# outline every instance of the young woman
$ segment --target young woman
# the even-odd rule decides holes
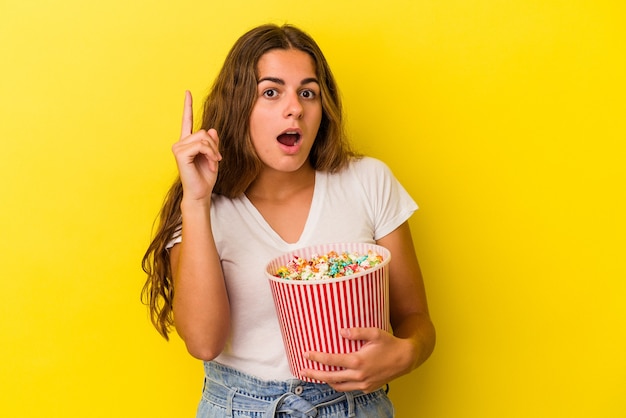
[[[169,191],[161,213],[159,228],[142,262],[148,277],[143,293],[155,326],[166,339],[173,324],[191,355],[205,362],[206,379],[197,417],[245,416],[250,417],[293,416],[338,417],[342,416],[375,417],[393,416],[393,409],[383,388],[390,380],[414,370],[430,356],[435,342],[435,332],[429,316],[423,283],[407,220],[418,207],[381,161],[354,154],[344,136],[339,92],[325,58],[313,38],[293,26],[262,25],[247,32],[232,47],[205,103],[201,130],[193,131],[191,94],[186,92],[180,141],[172,146],[180,176]],[[379,244],[391,250],[390,275],[390,310],[393,335],[376,328],[355,328],[342,330],[343,337],[367,342],[358,352],[349,354],[307,353],[311,361],[342,367],[339,371],[304,370],[303,375],[326,384],[307,383],[294,378],[290,373],[269,286],[263,273],[266,262],[282,253],[314,244],[333,242],[366,242]]]

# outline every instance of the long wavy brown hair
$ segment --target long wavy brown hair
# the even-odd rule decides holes
[[[326,59],[317,44],[308,34],[293,26],[268,24],[254,28],[239,38],[230,51],[205,101],[201,129],[215,128],[220,136],[219,150],[222,155],[217,179],[213,192],[231,198],[237,197],[244,193],[261,170],[262,164],[253,147],[249,132],[249,119],[257,97],[257,65],[260,58],[271,49],[296,49],[308,53],[313,59],[321,91],[322,115],[320,127],[309,157],[312,167],[317,170],[335,172],[342,169],[356,153],[352,151],[344,133],[341,100],[337,86]],[[142,266],[148,277],[142,291],[142,302],[148,306],[152,324],[166,340],[173,324],[172,304],[174,288],[169,256],[166,246],[180,227],[182,219],[180,208],[183,192],[181,181],[178,177],[167,193],[158,220],[158,225],[153,239],[142,260]]]

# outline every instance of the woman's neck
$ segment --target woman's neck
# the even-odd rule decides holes
[[[282,172],[266,168],[259,175],[248,188],[245,193],[250,200],[269,200],[280,201],[291,198],[294,194],[310,188],[315,185],[315,171],[309,164],[305,164],[301,168],[294,172]]]

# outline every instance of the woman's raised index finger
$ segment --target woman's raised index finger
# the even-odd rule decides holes
[[[183,114],[182,123],[181,135],[180,140],[188,136],[192,133],[193,129],[193,105],[191,92],[187,89],[185,92],[185,97]]]

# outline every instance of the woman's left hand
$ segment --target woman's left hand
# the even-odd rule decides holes
[[[317,352],[310,352],[306,355],[312,361],[331,366],[340,367],[344,370],[332,371],[323,371],[308,369],[300,371],[306,377],[325,382],[335,390],[344,392],[358,390],[368,393],[379,389],[394,378],[404,374],[411,369],[411,364],[414,358],[416,348],[411,340],[398,338],[383,330],[376,328],[350,328],[341,331],[343,337],[350,340],[363,340],[365,343],[358,352],[346,354],[332,354]]]
[[[389,265],[390,291],[390,319],[394,334],[375,328],[353,328],[341,330],[343,337],[350,340],[360,340],[365,343],[357,352],[346,354],[331,354],[316,352],[308,352],[308,358],[315,362],[340,368],[338,371],[321,371],[309,369],[300,371],[306,377],[325,382],[338,391],[349,391],[358,390],[368,393],[377,390],[390,381],[411,371],[423,363],[432,353],[436,338],[435,330],[429,315],[423,281],[413,245],[408,222],[404,222],[400,227],[378,240],[377,244],[387,248],[394,255]]]

